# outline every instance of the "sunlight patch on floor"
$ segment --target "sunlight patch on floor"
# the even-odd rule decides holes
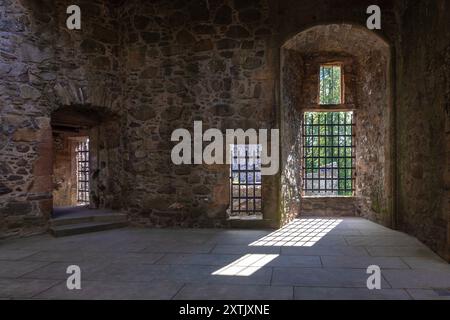
[[[212,275],[240,276],[249,276],[279,256],[278,254],[246,254],[246,255],[233,262],[226,266],[212,273]]]
[[[291,246],[310,247],[317,243],[322,238],[343,221],[342,219],[322,218],[307,218],[303,219],[296,219],[279,230],[273,232],[266,236],[251,243],[249,246]]]

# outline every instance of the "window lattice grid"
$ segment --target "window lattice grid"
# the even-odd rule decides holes
[[[354,194],[355,178],[355,168],[354,121],[353,112],[304,112],[303,131],[303,192],[305,196],[351,196]]]
[[[80,204],[89,204],[89,140],[82,141],[77,143],[75,150],[76,154],[76,165],[77,171],[76,169],[77,181],[77,202]]]
[[[231,168],[230,172],[231,216],[257,216],[261,214],[262,210],[262,198],[261,189],[262,185],[261,166],[261,145],[231,145]]]
[[[336,105],[342,103],[342,69],[341,65],[320,65],[319,84],[319,104],[324,105]]]

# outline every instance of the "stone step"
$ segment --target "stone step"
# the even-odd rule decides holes
[[[50,221],[50,226],[58,226],[78,224],[82,223],[97,222],[127,222],[127,215],[119,213],[108,213],[106,214],[96,214],[84,216],[70,216],[62,218],[52,219]]]
[[[55,226],[51,226],[49,230],[52,235],[56,237],[60,237],[73,235],[93,232],[113,229],[125,227],[128,225],[128,221],[104,222],[92,221],[94,222],[86,222],[82,223],[70,224]]]

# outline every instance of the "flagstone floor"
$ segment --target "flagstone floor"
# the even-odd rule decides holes
[[[450,266],[417,240],[403,233],[391,230],[361,218],[305,218],[296,220],[280,230],[166,229],[139,229],[129,228],[58,238],[46,235],[0,242],[0,299],[359,299],[450,299]],[[71,290],[67,288],[67,268],[72,264],[81,268],[81,290]],[[381,270],[381,290],[369,290],[366,283],[369,276],[366,271],[369,265],[378,265]]]

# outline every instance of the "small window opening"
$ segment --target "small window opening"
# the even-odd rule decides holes
[[[304,196],[350,196],[354,195],[355,179],[355,156],[353,111],[347,112],[305,112],[303,124],[303,192]]]
[[[77,203],[80,205],[84,205],[89,204],[89,139],[87,138],[78,142],[75,149],[76,157],[76,163],[77,191]]]
[[[262,219],[262,199],[261,188],[262,184],[261,167],[261,145],[240,145],[236,144],[231,146],[231,159],[230,182],[231,191],[230,219],[236,218],[241,219]]]
[[[319,86],[319,104],[324,105],[337,105],[343,103],[342,74],[342,69],[341,65],[335,64],[320,65]]]

